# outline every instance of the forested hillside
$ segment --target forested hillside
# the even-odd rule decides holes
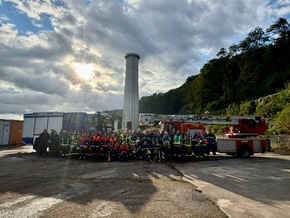
[[[290,71],[290,26],[288,21],[283,18],[279,18],[275,23],[265,30],[258,27],[251,31],[244,40],[237,44],[233,44],[227,49],[222,47],[217,55],[217,58],[211,60],[203,66],[199,74],[188,78],[182,86],[164,93],[156,93],[151,96],[142,97],[140,101],[140,112],[167,114],[201,114],[208,110],[211,114],[244,115],[248,115],[253,114],[261,116],[273,116],[266,113],[267,109],[260,110],[257,103],[258,99],[264,96],[272,95],[285,89],[289,91]],[[283,110],[281,107],[273,112],[275,115]],[[282,107],[287,105],[287,97],[286,102]]]

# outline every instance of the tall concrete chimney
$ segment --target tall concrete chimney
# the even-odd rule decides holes
[[[122,125],[122,129],[127,129],[125,128],[133,129],[137,129],[139,126],[139,97],[138,76],[138,62],[140,58],[141,57],[137,54],[133,53],[128,53],[125,55],[126,63],[125,88],[124,91],[124,103],[123,110]]]

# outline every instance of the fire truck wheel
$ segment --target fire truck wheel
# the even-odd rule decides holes
[[[247,158],[250,157],[251,151],[249,146],[247,145],[242,145],[239,150],[238,152],[238,156],[243,158]]]

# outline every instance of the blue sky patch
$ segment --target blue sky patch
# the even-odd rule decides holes
[[[42,14],[40,15],[41,19],[39,20],[32,19],[28,17],[25,13],[20,12],[15,8],[15,4],[10,2],[2,2],[2,4],[0,4],[0,13],[2,17],[8,17],[8,20],[3,20],[1,21],[3,24],[8,23],[14,24],[15,25],[19,35],[26,35],[28,31],[37,34],[41,31],[44,30],[53,30],[53,28],[50,21],[50,16],[46,14]]]

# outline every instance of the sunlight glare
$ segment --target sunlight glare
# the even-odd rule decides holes
[[[91,64],[75,63],[74,62],[73,66],[75,70],[75,71],[78,75],[81,78],[85,80],[89,80],[92,76],[93,74],[94,68],[95,67]]]

